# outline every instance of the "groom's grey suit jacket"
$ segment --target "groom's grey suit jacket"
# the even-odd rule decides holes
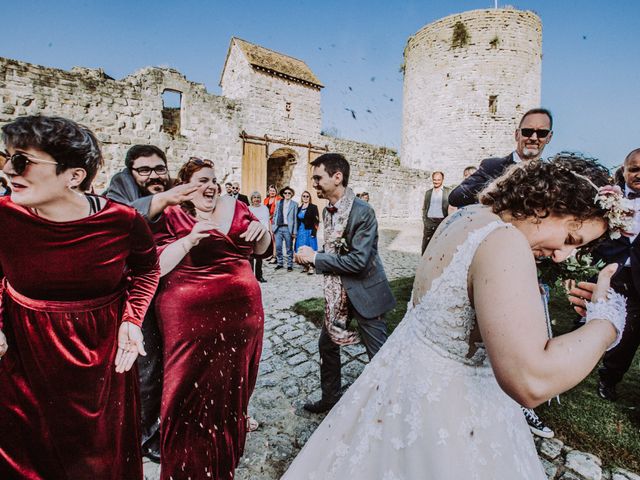
[[[349,251],[342,254],[317,253],[315,259],[316,273],[339,274],[348,297],[354,309],[364,318],[375,318],[394,308],[396,302],[391,291],[378,251],[378,226],[374,210],[370,205],[359,198],[355,198],[347,223],[344,235]],[[325,208],[323,212],[323,217],[331,215]]]

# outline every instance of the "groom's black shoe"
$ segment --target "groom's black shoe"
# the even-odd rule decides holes
[[[322,413],[327,412],[332,409],[332,408],[338,401],[331,401],[323,399],[315,402],[309,402],[304,405],[303,408],[308,411],[312,413]]]

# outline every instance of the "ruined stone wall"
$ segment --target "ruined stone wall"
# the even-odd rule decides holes
[[[507,9],[477,10],[449,16],[426,26],[408,40],[405,50],[402,144],[402,164],[414,168],[444,171],[446,178],[455,181],[461,179],[463,168],[491,156],[503,156],[514,149],[514,131],[521,116],[528,109],[540,106],[542,31],[540,18],[532,12]]]
[[[320,89],[306,86],[291,80],[254,69],[248,62],[239,47],[233,43],[221,83],[223,96],[242,102],[244,106],[242,116],[243,127],[248,134],[261,136],[267,134],[271,136],[305,143],[317,141],[321,130]]]
[[[327,136],[322,136],[321,145],[328,145],[330,151],[344,154],[351,165],[349,185],[357,194],[366,191],[370,194],[370,203],[374,206],[378,220],[419,220],[426,190],[432,187],[429,172],[405,167],[401,165],[400,158],[395,150],[359,142]]]
[[[105,164],[95,183],[96,189],[101,191],[109,177],[123,167],[125,153],[134,143],[154,144],[165,150],[173,173],[191,155],[206,157],[215,160],[219,179],[240,179],[240,169],[242,146],[239,136],[241,106],[232,100],[207,93],[203,85],[191,82],[178,72],[171,69],[145,68],[119,81],[111,79],[99,70],[77,68],[67,71],[39,66],[0,57],[0,125],[18,116],[33,114],[58,115],[73,119],[90,127],[102,142]],[[165,89],[181,91],[180,134],[173,136],[162,130],[162,94]]]

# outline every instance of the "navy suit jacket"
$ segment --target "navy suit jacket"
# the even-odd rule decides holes
[[[483,159],[477,171],[468,177],[457,187],[449,194],[449,204],[455,207],[463,207],[469,205],[478,203],[477,195],[492,181],[502,175],[508,167],[515,164],[512,153],[505,157]]]

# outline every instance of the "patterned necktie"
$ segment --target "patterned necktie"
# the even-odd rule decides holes
[[[640,192],[629,192],[629,194],[627,196],[628,199],[633,199],[640,198]]]

